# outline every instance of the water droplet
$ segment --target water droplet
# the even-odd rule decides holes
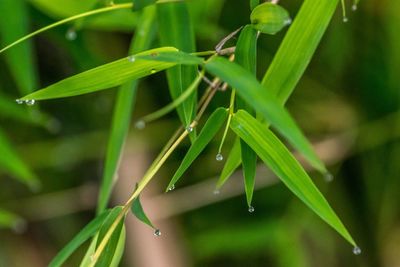
[[[65,35],[65,37],[67,40],[72,41],[76,40],[77,36],[77,33],[74,28],[69,28],[71,29],[68,29]]]
[[[153,74],[157,72],[157,70],[155,69],[151,69],[150,73]]]
[[[155,229],[154,234],[154,236],[161,236],[161,231],[159,229]]]
[[[357,246],[353,248],[353,254],[358,255],[360,255],[362,251],[361,251],[360,247]]]
[[[347,17],[343,17],[343,22],[346,23],[348,22],[348,18]]]
[[[220,194],[220,190],[216,189],[213,191],[214,196],[215,195],[219,195]]]
[[[146,125],[144,121],[142,120],[140,120],[135,123],[135,128],[140,130],[144,129]]]
[[[191,133],[191,131],[192,133],[194,129],[192,128],[194,127],[189,126],[186,128],[187,132]]]
[[[30,99],[25,101],[26,105],[31,106],[33,106],[35,104],[35,100],[34,99]]]
[[[249,206],[248,211],[251,213],[253,213],[255,210],[253,206]]]
[[[26,101],[19,99],[17,99],[15,100],[17,104],[22,104]]]
[[[168,188],[168,191],[171,191],[175,189],[175,185],[174,184],[172,185]]]
[[[334,177],[330,172],[326,172],[324,175],[324,179],[326,182],[330,182],[333,181]]]
[[[131,62],[135,62],[136,59],[134,55],[130,55],[132,56],[128,56],[128,61]]]
[[[351,8],[353,10],[351,11],[356,11],[358,7],[357,4],[353,4]]]
[[[224,158],[222,154],[218,153],[216,156],[216,160],[218,161],[222,161]]]
[[[289,18],[285,20],[284,23],[286,25],[290,25],[292,23],[292,19],[290,18]]]

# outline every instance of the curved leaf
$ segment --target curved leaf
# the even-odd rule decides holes
[[[154,229],[156,229],[144,211],[144,210],[140,201],[140,196],[138,196],[133,202],[131,207],[131,211],[135,216],[138,219],[149,226]]]
[[[350,235],[347,230],[313,182],[303,168],[279,139],[264,125],[258,121],[245,111],[240,110],[233,116],[231,124],[232,130],[242,138],[257,154],[294,194],[299,198],[319,216],[339,233],[350,243],[355,246],[356,245],[353,239]]]

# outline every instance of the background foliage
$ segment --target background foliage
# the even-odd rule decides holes
[[[127,220],[127,245],[121,266],[398,266],[400,245],[398,180],[399,167],[399,100],[400,42],[397,32],[400,25],[395,13],[400,7],[398,3],[372,0],[360,3],[356,12],[348,12],[349,22],[344,24],[338,9],[311,63],[288,103],[288,109],[311,140],[335,177],[332,183],[326,184],[317,172],[311,175],[345,223],[363,250],[363,254],[355,258],[350,248],[340,237],[313,214],[267,171],[261,170],[256,182],[257,188],[253,197],[254,213],[249,215],[240,173],[231,179],[218,195],[213,194],[215,179],[207,179],[219,174],[223,165],[214,160],[219,141],[212,143],[188,171],[179,188],[166,195],[161,193],[179,164],[189,143],[174,154],[152,183],[142,202],[154,224],[162,229],[163,235],[159,238],[153,237],[152,230]],[[56,28],[37,37],[27,45],[16,47],[0,57],[0,145],[16,148],[16,155],[1,153],[1,157],[14,158],[14,166],[2,166],[0,196],[0,266],[44,266],[93,217],[111,120],[117,90],[108,90],[76,97],[46,101],[32,107],[18,106],[12,100],[72,75],[126,56],[131,35],[138,18],[127,9],[85,19],[74,24],[78,30],[75,37],[70,24]],[[25,34],[60,19],[90,9],[95,1],[53,1],[39,0],[21,1],[5,0],[0,2],[1,48]],[[123,202],[148,165],[179,123],[176,114],[172,114],[140,131],[131,128],[112,202],[116,205]],[[188,1],[195,28],[197,51],[210,50],[226,35],[249,21],[248,1],[193,0]],[[132,122],[170,102],[165,75],[158,74],[141,82]],[[284,36],[286,30],[273,36],[262,35],[259,40],[257,73],[260,80]],[[282,1],[293,18],[303,1]],[[220,91],[211,105],[215,107],[229,102],[229,95]],[[81,249],[70,258],[69,264],[76,267],[86,249]],[[24,161],[31,169],[12,175]],[[229,146],[225,145],[222,153],[227,156]],[[233,135],[229,134],[227,143],[233,143]],[[13,176],[21,178],[22,183],[14,180]],[[155,42],[150,47],[161,46]]]

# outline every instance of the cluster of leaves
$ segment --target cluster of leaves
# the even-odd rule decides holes
[[[229,128],[237,135],[236,140],[227,159],[216,187],[221,188],[233,172],[242,164],[247,203],[250,211],[255,182],[257,158],[261,159],[296,196],[355,247],[355,242],[331,207],[291,152],[269,127],[273,127],[281,135],[317,170],[328,176],[326,168],[314,151],[312,147],[284,106],[304,72],[337,6],[338,0],[305,0],[292,24],[288,11],[276,4],[250,0],[251,14],[249,24],[242,27],[235,48],[222,49],[224,43],[218,44],[216,50],[197,52],[194,32],[187,4],[183,1],[167,1],[137,0],[132,3],[117,4],[97,9],[68,18],[32,33],[4,48],[1,52],[43,31],[64,23],[92,15],[120,9],[132,9],[137,13],[136,32],[127,57],[72,76],[35,92],[21,91],[26,95],[17,101],[29,104],[36,101],[75,96],[118,87],[118,91],[100,192],[96,218],[91,222],[55,257],[49,266],[60,266],[83,242],[94,237],[81,266],[117,266],[122,254],[125,240],[124,219],[129,210],[145,223],[154,228],[156,235],[161,235],[145,214],[139,200],[139,195],[154,175],[184,138],[190,136],[191,146],[167,187],[167,191],[175,187],[181,177],[225,123],[224,139]],[[127,134],[139,79],[162,71],[166,72],[172,103],[161,110],[147,116],[138,122],[137,127],[143,127],[145,123],[158,118],[176,108],[182,126],[166,145],[137,186],[131,197],[124,205],[107,210],[113,183],[124,141]],[[256,79],[257,49],[258,34],[274,34],[291,24],[276,54],[261,82]],[[219,87],[228,88],[232,88],[230,106],[215,109],[199,131],[196,127],[204,112]],[[7,161],[0,162],[8,171],[25,180],[34,181],[33,174],[20,172],[26,167],[7,165]],[[215,78],[199,101],[197,89],[207,73]],[[9,159],[15,157],[0,132],[0,146],[2,155],[7,154]],[[152,42],[156,37],[158,24],[158,37],[161,47],[150,49]],[[218,154],[216,160],[222,160],[222,156]]]

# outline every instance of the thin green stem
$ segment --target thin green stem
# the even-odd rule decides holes
[[[227,122],[222,139],[218,150],[218,154],[220,154],[228,132],[231,120],[234,112],[235,95],[235,90],[232,90],[231,94],[229,110],[229,114]]]

